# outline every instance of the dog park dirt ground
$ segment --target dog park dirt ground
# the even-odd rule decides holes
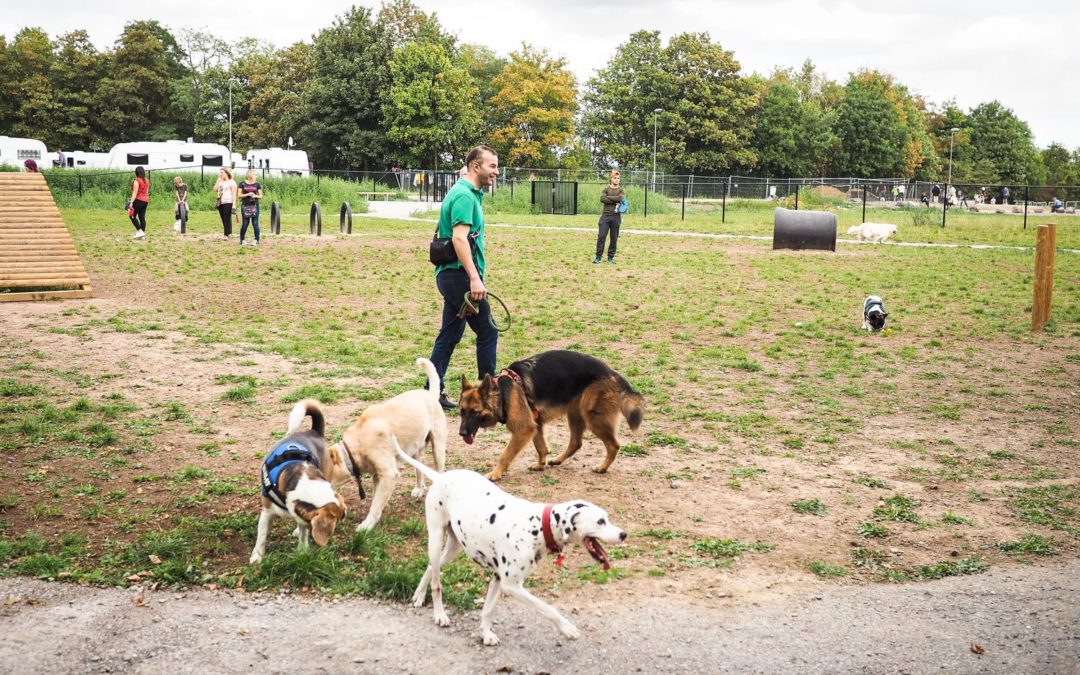
[[[583,583],[543,563],[534,590],[584,627],[582,642],[566,643],[536,616],[504,599],[495,617],[504,644],[494,656],[476,643],[477,612],[451,612],[453,629],[439,632],[424,611],[360,599],[330,600],[308,594],[247,594],[238,589],[155,590],[152,578],[132,579],[132,588],[101,590],[14,579],[0,580],[0,622],[8,636],[0,661],[15,670],[126,671],[196,670],[490,672],[505,665],[517,672],[654,671],[715,672],[1068,672],[1080,657],[1077,603],[1077,536],[1016,520],[1019,501],[1041,476],[1077,486],[1078,361],[1002,337],[971,347],[968,363],[941,363],[931,380],[900,371],[890,382],[901,391],[937,386],[940,379],[963,379],[972,389],[955,397],[981,399],[974,413],[927,418],[907,410],[882,410],[838,451],[808,461],[798,445],[762,448],[743,435],[725,436],[719,451],[714,427],[647,414],[641,433],[623,432],[623,442],[642,446],[645,431],[677,439],[668,445],[654,436],[645,455],[621,455],[607,476],[588,471],[602,450],[593,437],[569,464],[537,474],[526,471],[531,448],[522,452],[501,487],[536,501],[582,497],[604,506],[632,536],[614,565],[626,573],[607,583]],[[174,402],[211,428],[218,452],[206,452],[207,436],[187,423],[169,424],[135,465],[112,468],[104,490],[119,486],[140,500],[147,515],[138,529],[166,529],[177,515],[217,516],[257,511],[257,497],[227,493],[178,515],[175,487],[136,478],[197,465],[220,477],[256,482],[258,458],[285,427],[283,393],[310,383],[310,372],[333,373],[332,365],[296,361],[241,345],[208,345],[172,329],[125,331],[110,319],[153,306],[153,294],[129,275],[92,269],[97,298],[59,303],[7,303],[0,312],[3,359],[32,358],[55,396],[98,400],[101,382],[152,416]],[[3,510],[13,532],[40,527],[41,514],[27,506],[50,503],[61,515],[48,520],[52,535],[79,534],[94,543],[134,536],[119,523],[78,517],[90,497],[74,493],[56,501],[46,486],[50,476],[88,476],[94,467],[77,457],[55,456],[42,464],[29,453],[3,455],[4,488],[24,506]],[[491,468],[509,437],[501,429],[484,431],[468,448],[456,438],[457,418],[451,415],[450,467]],[[915,498],[923,525],[889,521],[889,539],[877,544],[855,533],[896,492]],[[977,560],[990,568],[981,574],[899,584],[882,582],[894,570],[910,581],[919,570]],[[999,546],[1033,532],[1053,538],[1055,557],[1007,556]],[[678,395],[711,410],[738,406],[733,394],[684,381]],[[273,385],[257,389],[254,405],[234,406],[222,400],[236,372]],[[423,508],[408,496],[410,478],[403,474],[386,516],[399,519],[420,517]],[[1000,381],[1040,403],[1020,412],[985,395]],[[220,568],[243,569],[253,541],[226,537]],[[341,429],[365,407],[355,401],[326,405],[330,429]],[[1077,495],[1068,492],[1049,514],[1072,528]],[[708,541],[745,543],[737,555],[708,558]],[[361,520],[368,505],[350,490],[348,528]],[[1040,387],[1036,375],[1057,372],[1074,386]],[[827,502],[826,516],[793,510],[793,502]],[[215,289],[202,285],[189,300],[193,312],[210,298]],[[561,423],[547,432],[553,450],[566,443],[566,427]],[[566,559],[575,572],[593,565],[581,550]],[[734,243],[728,250],[736,264],[758,252]],[[801,415],[798,408],[768,410],[781,421]],[[826,580],[829,565],[846,566],[850,573]],[[375,386],[362,378],[346,377],[337,385]],[[232,302],[256,307],[259,298],[240,294]],[[955,526],[940,523],[946,512],[962,518]]]

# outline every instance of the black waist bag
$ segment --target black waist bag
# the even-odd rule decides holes
[[[457,255],[453,245],[453,238],[441,238],[437,236],[438,232],[437,226],[435,234],[429,245],[429,259],[432,264],[437,266],[452,263],[457,261]]]

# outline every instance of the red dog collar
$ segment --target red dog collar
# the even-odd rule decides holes
[[[542,529],[545,541],[545,544],[550,554],[558,555],[555,565],[560,567],[563,566],[565,555],[562,551],[562,547],[558,545],[554,538],[551,526],[551,513],[553,508],[553,504],[546,504],[542,516]]]
[[[527,403],[531,411],[534,421],[538,420],[540,415],[538,410],[534,405],[528,393],[525,389],[523,381],[520,375],[515,371],[508,369],[502,369],[500,372],[499,377],[508,377],[520,387],[525,395]]]

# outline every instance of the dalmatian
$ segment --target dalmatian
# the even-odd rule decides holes
[[[481,614],[481,629],[484,645],[499,645],[499,639],[492,629],[492,615],[498,599],[503,593],[533,607],[556,626],[563,636],[574,640],[580,636],[579,629],[556,609],[533,595],[524,586],[524,582],[536,568],[546,552],[558,555],[557,565],[562,565],[565,546],[579,543],[604,570],[610,569],[610,561],[602,544],[613,545],[625,541],[628,532],[610,523],[607,512],[592,503],[576,500],[553,504],[534,503],[511,495],[480,474],[469,470],[454,470],[438,473],[406,454],[392,437],[399,458],[419,471],[432,483],[425,501],[429,564],[413,596],[413,606],[423,607],[430,582],[435,624],[444,627],[451,625],[443,604],[440,568],[452,561],[463,549],[473,561],[493,572]]]

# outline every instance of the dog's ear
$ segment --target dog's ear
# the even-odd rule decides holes
[[[461,379],[461,388],[463,392],[470,389],[475,388],[468,381],[464,374],[462,374]]]
[[[319,547],[327,546],[338,522],[345,517],[345,508],[344,501],[340,494],[335,493],[337,504],[329,504],[317,509],[310,521],[312,538]]]

